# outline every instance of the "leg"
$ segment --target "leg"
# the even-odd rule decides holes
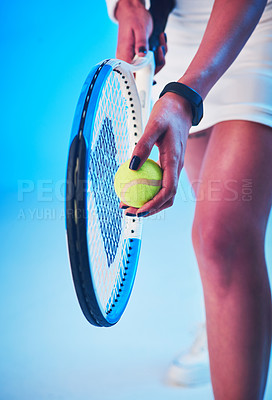
[[[210,128],[205,131],[202,131],[194,135],[190,135],[188,141],[185,156],[184,166],[188,177],[192,187],[196,195],[198,188],[198,183],[201,169],[204,158],[211,133],[212,128]]]
[[[208,339],[213,390],[216,400],[259,400],[263,398],[269,361],[271,340],[271,296],[264,254],[264,240],[267,221],[271,207],[272,191],[271,173],[272,169],[272,128],[246,121],[227,121],[216,125],[213,129],[202,166],[198,191],[201,192],[201,200],[197,201],[193,230],[193,242],[199,266],[203,286],[206,310]],[[248,195],[249,189],[248,185],[252,185],[252,196]]]
[[[199,325],[196,335],[192,342],[190,348],[183,351],[172,361],[167,372],[166,382],[171,385],[180,385],[184,387],[194,387],[202,385],[210,381],[209,361],[207,341],[206,326],[204,322],[203,324]],[[200,132],[196,135],[190,135],[187,145],[185,156],[185,168],[192,187],[197,196],[197,191],[201,167],[205,154],[211,132],[210,130]]]

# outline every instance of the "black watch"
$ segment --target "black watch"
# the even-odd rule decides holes
[[[198,125],[201,120],[203,116],[203,102],[201,97],[196,91],[189,87],[181,83],[177,82],[169,82],[164,88],[159,97],[162,97],[165,93],[170,92],[177,94],[182,97],[186,99],[191,105],[193,117],[192,121],[192,125],[194,126]]]

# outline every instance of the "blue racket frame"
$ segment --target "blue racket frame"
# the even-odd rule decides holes
[[[66,203],[66,226],[71,268],[76,292],[82,310],[85,316],[90,323],[97,326],[112,326],[119,320],[128,302],[135,277],[141,243],[141,231],[138,221],[133,219],[128,225],[126,232],[130,230],[131,234],[126,236],[124,245],[127,250],[121,261],[124,271],[124,275],[120,284],[120,291],[112,301],[111,307],[106,312],[102,310],[96,295],[90,268],[87,238],[87,218],[88,210],[86,193],[88,189],[86,185],[89,165],[89,151],[91,139],[86,133],[92,131],[93,121],[97,104],[101,94],[101,88],[114,67],[112,60],[106,60],[92,69],[83,86],[76,109],[71,136],[67,170]],[[153,19],[153,31],[149,41],[150,54],[146,58],[152,59],[152,63],[147,63],[148,74],[142,73],[142,79],[137,80],[137,88],[142,95],[141,99],[142,107],[143,124],[147,122],[148,115],[150,87],[153,81],[154,67],[154,55],[157,60],[156,52],[160,44],[159,35],[164,31],[168,16],[175,4],[175,0],[161,0],[160,2],[151,0],[150,13]],[[136,140],[133,136],[132,146],[136,144],[140,136],[135,131]],[[136,64],[134,71],[138,70]]]
[[[93,326],[112,326],[119,320],[127,305],[135,279],[141,243],[141,239],[135,237],[133,229],[131,237],[124,238],[124,246],[126,250],[120,262],[124,272],[117,291],[109,300],[107,311],[103,309],[97,296],[91,269],[88,245],[87,223],[88,223],[87,187],[88,177],[90,148],[92,143],[92,134],[97,108],[101,95],[103,86],[114,67],[112,60],[106,60],[93,68],[89,74],[83,86],[76,109],[72,128],[68,161],[67,170],[66,203],[66,224],[68,244],[71,268],[75,289],[80,306],[86,318]]]

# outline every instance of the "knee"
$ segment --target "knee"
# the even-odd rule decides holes
[[[199,266],[202,280],[224,290],[229,288],[235,280],[246,275],[250,279],[254,279],[255,274],[259,273],[255,269],[262,251],[263,245],[262,235],[257,226],[246,219],[241,222],[241,218],[237,218],[233,215],[225,216],[219,215],[210,215],[208,219],[201,216],[195,219],[193,224],[192,235],[193,243]]]

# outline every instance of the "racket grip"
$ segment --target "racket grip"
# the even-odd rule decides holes
[[[160,44],[159,41],[159,37],[162,32],[164,32],[166,25],[168,17],[175,5],[175,0],[162,0],[158,1],[154,0],[151,0],[150,3],[151,4],[149,10],[153,20],[153,31],[150,37],[149,42],[149,49],[155,53],[155,54]]]
[[[135,76],[135,80],[140,100],[142,115],[143,131],[146,125],[150,114],[151,108],[151,92],[153,81],[154,74],[155,70],[155,66],[154,53],[150,51],[146,56],[150,59],[148,63],[142,68],[136,71]]]

